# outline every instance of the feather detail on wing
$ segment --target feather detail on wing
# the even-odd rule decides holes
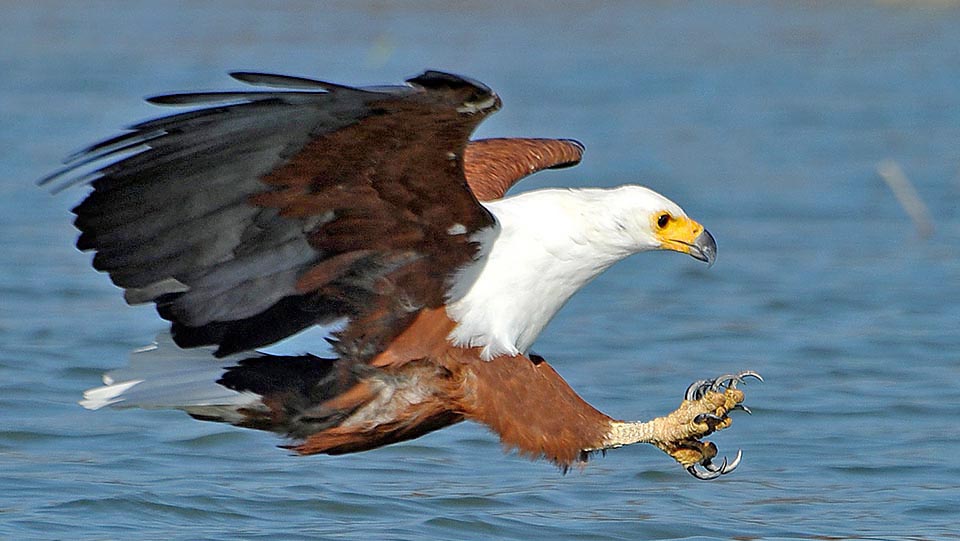
[[[109,274],[131,303],[155,302],[161,316],[172,322],[172,337],[180,347],[216,346],[217,357],[268,345],[316,324],[347,321],[333,342],[339,356],[365,362],[382,351],[424,309],[442,306],[452,274],[480,254],[472,235],[495,224],[492,215],[477,201],[498,198],[521,177],[541,169],[577,164],[583,146],[567,140],[497,139],[468,143],[469,135],[486,116],[500,107],[499,97],[478,81],[430,70],[400,86],[351,87],[301,77],[249,72],[232,73],[234,79],[273,90],[169,94],[148,100],[159,105],[200,108],[132,125],[129,132],[91,146],[69,157],[66,166],[40,182],[89,183],[94,190],[75,209],[79,249],[95,251],[94,267]]]
[[[555,169],[574,166],[580,162],[585,147],[576,140],[559,139],[495,138],[472,141],[467,148],[465,158],[465,173],[471,189],[476,197],[482,201],[500,199],[513,184],[525,177],[544,169]]]
[[[487,87],[460,77],[428,71],[398,87],[352,88],[303,78],[253,73],[233,74],[241,81],[288,90],[178,94],[153,98],[152,102],[167,105],[197,105],[203,108],[137,124],[131,132],[97,144],[73,156],[67,167],[45,181],[68,175],[85,164],[105,163],[91,175],[66,180],[91,183],[94,191],[75,209],[80,249],[95,250],[94,267],[107,272],[132,302],[156,301],[160,315],[173,322],[173,337],[181,347],[216,345],[220,356],[269,344],[315,324],[347,318],[350,322],[339,334],[339,354],[360,359],[377,353],[421,308],[441,305],[448,276],[477,255],[469,235],[494,223],[472,194],[464,179],[462,158],[470,133],[483,118],[499,106],[499,99]]]

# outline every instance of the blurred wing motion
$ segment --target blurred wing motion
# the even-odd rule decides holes
[[[75,210],[79,249],[95,251],[94,268],[108,273],[130,303],[154,302],[161,316],[172,323],[170,336],[134,354],[131,366],[105,377],[106,386],[88,391],[83,404],[93,410],[104,405],[181,408],[199,418],[276,431],[299,439],[298,452],[334,454],[368,449],[421,435],[469,417],[493,427],[507,444],[566,467],[591,451],[624,444],[610,438],[616,422],[584,403],[544,361],[516,355],[482,361],[479,348],[454,346],[448,338],[457,324],[444,309],[454,289],[467,290],[477,273],[459,272],[482,259],[500,234],[500,222],[482,201],[499,200],[516,181],[536,171],[578,164],[584,147],[571,140],[517,139],[467,140],[478,124],[502,102],[481,82],[430,70],[400,86],[350,87],[306,78],[243,72],[233,77],[268,90],[174,94],[150,98],[151,103],[196,109],[133,125],[129,132],[84,149],[42,182],[89,183],[93,191]],[[280,356],[255,351],[316,325],[329,340],[328,358],[311,355]]]

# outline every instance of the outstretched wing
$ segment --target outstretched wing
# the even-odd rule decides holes
[[[353,88],[304,78],[252,73],[232,74],[241,81],[285,90],[181,94],[153,97],[152,103],[203,108],[134,125],[132,131],[88,148],[69,159],[68,166],[45,180],[74,175],[68,183],[89,182],[94,190],[75,210],[79,249],[96,251],[93,263],[123,289],[129,303],[154,301],[162,317],[171,321],[173,338],[182,347],[216,345],[220,356],[269,344],[315,324],[342,324],[335,346],[341,356],[360,360],[374,356],[424,308],[441,306],[451,273],[478,255],[470,235],[495,223],[471,192],[464,177],[464,155],[469,135],[482,119],[499,108],[500,100],[486,85],[454,75],[429,71],[400,86]],[[78,167],[111,161],[88,175],[77,176]]]
[[[496,138],[471,141],[467,147],[464,160],[466,178],[473,193],[481,202],[501,198],[512,185],[523,178],[544,169],[556,169],[574,166],[580,162],[584,149],[583,145],[578,141],[567,139]]]

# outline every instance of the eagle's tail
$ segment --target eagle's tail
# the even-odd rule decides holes
[[[80,405],[93,410],[109,406],[115,408],[180,409],[198,419],[275,432],[291,437],[298,442],[288,447],[301,454],[338,454],[355,452],[413,438],[460,421],[464,418],[446,401],[449,374],[441,367],[426,361],[412,361],[395,370],[388,371],[367,365],[309,355],[276,355],[259,352],[233,355],[217,359],[212,356],[212,348],[181,349],[165,334],[153,345],[133,352],[129,367],[105,374],[103,386],[86,391]]]
[[[109,372],[103,376],[104,385],[85,391],[80,405],[91,410],[105,408],[180,409],[199,419],[229,423],[235,425],[274,431],[301,438],[304,427],[298,424],[297,415],[309,409],[310,405],[336,396],[355,381],[335,369],[338,361],[308,355],[282,356],[256,352],[215,358],[212,347],[180,349],[168,334],[162,334],[152,345],[136,350],[131,354],[129,366]],[[312,430],[335,423],[334,412],[330,412],[333,417],[313,416]],[[278,397],[283,397],[283,407],[278,409]]]

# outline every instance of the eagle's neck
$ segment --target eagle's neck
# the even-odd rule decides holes
[[[448,315],[458,324],[448,337],[457,346],[483,348],[482,355],[486,360],[502,354],[513,355],[526,352],[547,324],[574,293],[614,263],[627,256],[643,249],[627,232],[611,206],[613,194],[607,190],[540,190],[484,204],[497,219],[497,227],[475,235],[483,248],[478,261],[462,269],[454,276],[447,306]]]

